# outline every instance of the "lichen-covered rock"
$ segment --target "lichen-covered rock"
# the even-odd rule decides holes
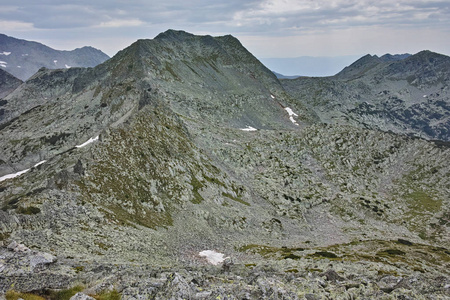
[[[93,300],[96,298],[90,297],[91,296],[85,294],[81,292],[79,292],[77,293],[69,299],[72,300]]]

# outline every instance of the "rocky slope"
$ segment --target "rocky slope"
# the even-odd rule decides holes
[[[69,51],[65,51],[55,50],[40,43],[14,38],[0,33],[0,67],[20,79],[25,81],[43,67],[50,69],[63,69],[73,67],[93,67],[103,62],[109,58],[106,54],[99,50],[91,47],[84,47]]]
[[[319,122],[313,110],[287,94],[275,76],[232,37],[195,36],[184,32],[170,30],[151,40],[140,40],[101,65],[91,69],[42,70],[8,96],[1,121],[0,236],[4,247],[0,249],[0,292],[12,294],[11,289],[52,297],[48,290],[69,289],[81,284],[84,294],[120,293],[126,300],[146,297],[159,299],[258,298],[317,299],[321,297],[425,297],[429,294],[442,299],[449,296],[449,164],[450,149],[444,144],[344,125],[327,125]],[[216,267],[199,255],[202,250],[214,250],[231,257]]]
[[[10,93],[18,87],[22,82],[21,80],[13,76],[7,72],[1,69],[0,70],[0,99],[4,97]],[[6,104],[2,102],[2,105]]]
[[[424,138],[446,141],[450,141],[450,99],[449,95],[450,71],[450,57],[427,51],[423,51],[409,57],[386,55],[381,57],[366,55],[334,76],[319,78],[300,78],[293,80],[283,80],[283,85],[287,91],[301,103],[313,109],[323,122],[331,124],[347,124],[360,127],[413,135]]]

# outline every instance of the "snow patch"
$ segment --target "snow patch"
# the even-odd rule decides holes
[[[0,182],[5,180],[14,178],[19,176],[29,171],[31,169],[25,169],[27,170],[20,171],[16,173],[4,175],[5,176],[0,177]]]
[[[6,68],[6,66],[7,62],[4,61],[0,61],[0,66]]]
[[[272,95],[270,95],[272,99],[275,99],[275,96],[271,94]]]
[[[243,128],[239,130],[246,131],[257,131],[257,129],[253,127],[249,126],[245,127],[247,128]]]
[[[53,60],[53,61],[56,66],[58,61],[57,60]],[[67,65],[66,64],[66,66],[67,66]]]
[[[36,167],[46,162],[46,160],[42,160],[44,161],[39,162],[32,167]]]
[[[17,66],[17,68],[21,68],[21,66]]]
[[[0,177],[0,182],[5,180],[14,178],[19,176],[29,171],[31,168],[30,168],[28,169],[27,169],[20,171],[16,173],[4,175],[5,176]],[[33,168],[38,166],[46,162],[46,160],[44,160],[36,164],[32,167]]]
[[[87,145],[96,141],[99,139],[99,136],[94,137],[96,138],[90,138],[89,140],[82,144],[74,146],[77,148],[81,148],[87,146]]]
[[[217,265],[225,260],[224,255],[224,254],[217,252],[213,250],[205,250],[200,252],[199,251],[199,256],[204,257],[206,258],[208,262],[214,265]]]
[[[424,99],[425,98],[429,97],[427,95],[423,95]]]
[[[288,107],[285,107],[285,110],[288,112],[290,121],[294,124],[298,126],[300,125],[297,122],[293,117],[298,117],[298,114],[294,113],[292,109]]]
[[[7,56],[11,54],[11,52],[9,52],[3,51],[5,52],[1,52],[0,55],[4,55]]]
[[[72,67],[70,66],[66,64],[65,63],[65,68],[67,68],[68,69]]]

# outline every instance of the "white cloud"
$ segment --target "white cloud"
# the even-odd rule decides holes
[[[24,31],[31,30],[34,28],[32,23],[19,21],[14,21],[0,20],[0,27],[2,30],[2,32],[11,31]]]
[[[114,19],[105,22],[101,22],[98,26],[98,27],[102,28],[107,28],[126,27],[131,27],[144,25],[146,23],[136,19]]]

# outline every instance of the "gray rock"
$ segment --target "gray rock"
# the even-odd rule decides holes
[[[9,249],[15,252],[27,252],[31,250],[23,244],[17,243],[16,241],[12,241],[7,247]]]
[[[85,294],[81,292],[79,292],[77,293],[69,299],[72,300],[94,300],[94,298],[90,297],[91,296]]]
[[[45,265],[50,264],[56,262],[56,257],[48,253],[45,253],[39,252],[35,254],[30,256],[29,261],[30,259],[30,264],[33,270],[36,267]]]

